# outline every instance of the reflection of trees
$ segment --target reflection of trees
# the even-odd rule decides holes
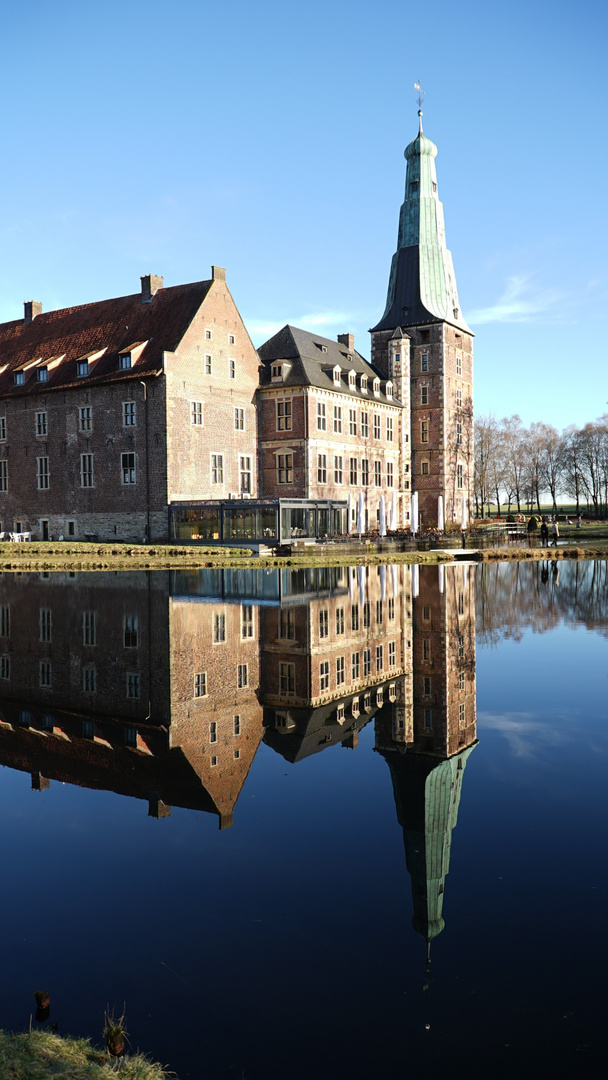
[[[505,638],[520,640],[525,630],[531,627],[536,632],[545,632],[562,623],[579,624],[608,635],[608,562],[594,560],[575,562],[560,561],[553,563],[549,560],[527,564],[519,562],[481,565],[476,573],[476,607],[478,642],[483,645],[492,645]]]

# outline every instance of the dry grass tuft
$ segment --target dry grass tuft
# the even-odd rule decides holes
[[[76,1039],[39,1031],[17,1034],[0,1031],[0,1077],[4,1080],[110,1080],[117,1076],[115,1066],[105,1053],[91,1046],[88,1040]],[[125,1080],[175,1080],[175,1076],[139,1053],[122,1060],[119,1074]]]

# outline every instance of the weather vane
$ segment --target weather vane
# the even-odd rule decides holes
[[[418,91],[418,101],[419,109],[421,109],[423,101],[422,102],[423,97],[426,92],[422,89],[421,84],[421,78],[414,84],[414,88]]]

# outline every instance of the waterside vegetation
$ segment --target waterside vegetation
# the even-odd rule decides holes
[[[109,1080],[116,1075],[116,1064],[106,1053],[92,1046],[88,1040],[64,1037],[45,1031],[34,1030],[30,1032],[14,1034],[0,1030],[0,1075],[3,1080],[76,1080]],[[177,1080],[174,1074],[151,1062],[142,1054],[138,1053],[121,1060],[120,1073],[123,1080]]]

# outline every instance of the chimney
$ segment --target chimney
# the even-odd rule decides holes
[[[345,346],[349,352],[354,352],[354,334],[350,333],[346,333],[344,334],[337,334],[337,341],[341,344]]]
[[[212,271],[212,280],[225,281],[226,279],[226,270],[218,266],[212,265],[211,269]]]
[[[157,291],[163,287],[163,277],[151,274],[141,276],[141,284],[142,302],[150,302]]]
[[[32,300],[24,302],[24,322],[27,324],[32,322],[36,316],[42,313],[42,302]]]

